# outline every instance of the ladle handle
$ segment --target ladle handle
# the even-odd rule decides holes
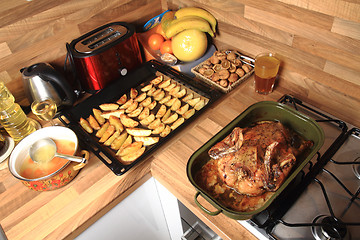
[[[58,153],[57,154],[56,152],[55,157],[58,157],[72,161],[80,163],[84,163],[86,162],[86,158],[80,157],[69,155]]]

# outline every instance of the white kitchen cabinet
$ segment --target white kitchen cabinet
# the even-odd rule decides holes
[[[142,185],[87,229],[78,236],[75,240],[85,240],[100,239],[109,240],[113,239],[136,240],[142,239],[153,240],[158,240],[181,239],[182,232],[180,216],[176,198],[165,188],[152,177]]]

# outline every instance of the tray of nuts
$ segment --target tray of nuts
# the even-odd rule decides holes
[[[254,71],[254,59],[244,55],[235,50],[224,50],[220,51],[217,51],[208,59],[191,69],[191,72],[195,74],[197,78],[198,78],[213,86],[219,90],[225,93],[229,92],[238,85],[249,77]]]
[[[135,71],[117,80],[109,86],[101,90],[63,113],[59,118],[64,124],[74,130],[78,136],[81,146],[91,151],[108,167],[117,175],[122,175],[145,158],[165,141],[171,138],[178,131],[195,118],[222,95],[218,90],[209,87],[201,81],[197,81],[168,66],[155,60],[150,60]]]

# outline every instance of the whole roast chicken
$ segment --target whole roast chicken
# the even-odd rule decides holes
[[[283,125],[282,123],[274,121],[263,121],[257,123],[253,126],[245,128],[236,127],[227,137],[213,146],[208,152],[210,157],[216,160],[220,179],[229,187],[241,194],[245,194],[249,196],[258,196],[267,192],[272,192],[277,190],[284,181],[294,165],[296,161],[296,157],[307,149],[312,147],[312,141],[306,141],[300,136]]]

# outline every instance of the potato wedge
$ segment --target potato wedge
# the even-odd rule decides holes
[[[130,113],[128,113],[128,116],[131,117],[137,117],[142,112],[143,108],[144,107],[140,105],[136,108],[138,109],[136,109]]]
[[[118,117],[119,118],[121,114],[122,114],[126,111],[123,109],[117,109],[119,110],[112,111],[102,112],[101,116],[106,119],[108,119],[112,116]]]
[[[130,98],[133,99],[137,97],[138,93],[138,91],[136,89],[132,88],[130,90]]]
[[[174,88],[175,88],[177,84],[176,83],[172,83],[166,87],[164,87],[164,90],[168,92],[169,92]]]
[[[130,164],[140,157],[145,151],[145,149],[147,148],[143,147],[138,150],[122,157],[120,161],[124,164]]]
[[[140,149],[143,145],[143,142],[137,141],[136,141],[132,143],[123,148],[122,147],[116,155],[120,156],[121,157],[125,156]]]
[[[90,115],[87,120],[92,128],[95,130],[99,130],[100,129],[100,125],[99,124],[96,120],[93,115]]]
[[[120,131],[115,131],[104,143],[105,146],[110,146],[114,141],[114,140],[120,136]]]
[[[155,116],[154,114],[150,114],[149,116],[142,120],[140,122],[141,125],[146,126],[150,124],[151,122],[155,120]]]
[[[150,115],[150,109],[148,107],[144,107],[144,108],[138,117],[139,120],[143,120],[144,119]]]
[[[165,88],[171,84],[171,79],[170,78],[166,80],[161,82],[158,86],[158,87],[162,89],[163,88]]]
[[[198,98],[194,98],[187,101],[188,104],[193,107],[201,100],[200,97],[196,97]]]
[[[99,141],[100,143],[104,143],[115,131],[115,127],[113,125],[109,125],[105,132],[104,133],[101,137]]]
[[[127,135],[127,137],[118,150],[116,154],[116,155],[120,155],[119,154],[122,150],[123,149],[125,148],[132,143],[132,137],[131,135]]]
[[[133,102],[128,108],[126,108],[125,112],[128,113],[129,113],[135,110],[138,106],[138,102],[134,101]]]
[[[169,91],[169,94],[173,96],[175,96],[180,90],[180,85],[176,85],[174,88]]]
[[[118,137],[111,143],[110,147],[115,150],[119,150],[119,149],[128,137],[128,135],[126,131],[125,131],[118,136],[120,137]]]
[[[177,119],[170,127],[173,131],[174,130],[182,124],[185,120],[183,117],[181,117]]]
[[[170,116],[171,112],[171,111],[172,110],[168,109],[162,118],[162,122],[163,122]]]
[[[183,115],[187,110],[188,112],[189,106],[189,104],[186,104],[184,105],[175,112],[181,115]]]
[[[122,105],[121,104],[120,109],[125,109],[132,105],[134,101],[132,98],[130,99]]]
[[[152,82],[151,84],[150,82],[149,84],[141,88],[142,93],[143,92],[146,92],[150,90],[153,86]]]
[[[126,130],[129,135],[136,136],[149,136],[151,135],[151,131],[150,129],[136,128],[126,128]]]
[[[199,102],[194,105],[194,109],[197,110],[198,110],[202,109],[205,105],[205,100],[203,99],[202,98]]]
[[[151,102],[147,107],[151,110],[155,108],[157,104],[157,101],[155,100]]]
[[[141,106],[146,107],[150,105],[152,101],[151,97],[148,97],[144,99],[140,104]]]
[[[165,93],[166,92],[162,91],[161,92],[153,96],[154,98],[154,100],[159,101],[163,98],[165,97]]]
[[[181,106],[181,102],[178,98],[174,98],[175,100],[171,107],[172,112],[173,111],[177,111]]]
[[[110,125],[113,125],[114,126],[116,131],[122,132],[124,129],[124,127],[121,122],[119,118],[115,116],[110,116],[109,121]]]
[[[120,116],[120,120],[123,125],[123,126],[128,127],[135,127],[139,125],[139,122],[136,121],[124,114],[121,114]]]
[[[162,76],[164,75],[161,75],[157,77],[152,80],[151,81],[152,84],[157,85],[162,82],[164,77]]]
[[[182,89],[177,93],[173,96],[176,96],[174,97],[181,98],[185,96],[187,92],[185,88]]]
[[[100,125],[103,125],[105,122],[106,121],[104,117],[101,116],[102,112],[101,110],[94,108],[93,109],[93,114],[95,118]]]
[[[156,118],[153,122],[148,125],[147,127],[152,130],[155,129],[162,123],[160,118]]]
[[[171,107],[176,100],[176,98],[173,98],[171,99],[165,103],[166,106]]]
[[[189,94],[185,96],[182,100],[182,101],[186,102],[192,99],[193,99],[194,95],[193,93],[189,93]]]
[[[191,108],[193,109],[190,109],[183,114],[182,116],[186,119],[188,119],[195,114],[195,109]]]
[[[93,131],[93,129],[90,125],[88,121],[83,118],[82,119],[81,117],[79,122],[83,129],[89,133],[91,134]]]
[[[124,94],[116,101],[117,104],[122,105],[127,101],[127,96],[128,95]]]
[[[160,137],[166,137],[171,131],[171,129],[169,125],[166,125],[165,129],[160,133]]]
[[[104,133],[105,133],[107,129],[110,125],[109,121],[108,123],[107,121],[106,123],[102,125],[100,129],[97,131],[96,136],[96,137],[101,138]]]
[[[162,122],[165,124],[170,124],[177,120],[178,119],[178,115],[177,113],[173,113],[172,115],[167,118],[167,119]]]
[[[152,134],[159,134],[164,130],[166,125],[165,124],[161,122],[158,126],[158,127],[153,130],[152,129]]]
[[[158,142],[159,141],[159,137],[140,136],[136,136],[135,138],[134,136],[135,141],[139,141],[143,143],[144,146],[149,146],[154,144]]]
[[[168,95],[166,96],[158,102],[161,104],[163,104],[169,101],[169,99],[170,101],[172,97],[170,96],[172,95]]]
[[[154,94],[157,90],[157,89],[158,88],[154,87],[150,89],[147,93],[148,96],[153,96]]]
[[[145,92],[137,96],[134,100],[134,101],[139,102],[141,102],[146,99],[147,95]]]
[[[160,118],[164,116],[167,110],[166,106],[165,105],[161,105],[156,114],[156,118]]]
[[[105,104],[100,104],[99,106],[101,110],[106,111],[113,111],[118,109],[119,107],[120,106],[116,103],[103,103]]]

